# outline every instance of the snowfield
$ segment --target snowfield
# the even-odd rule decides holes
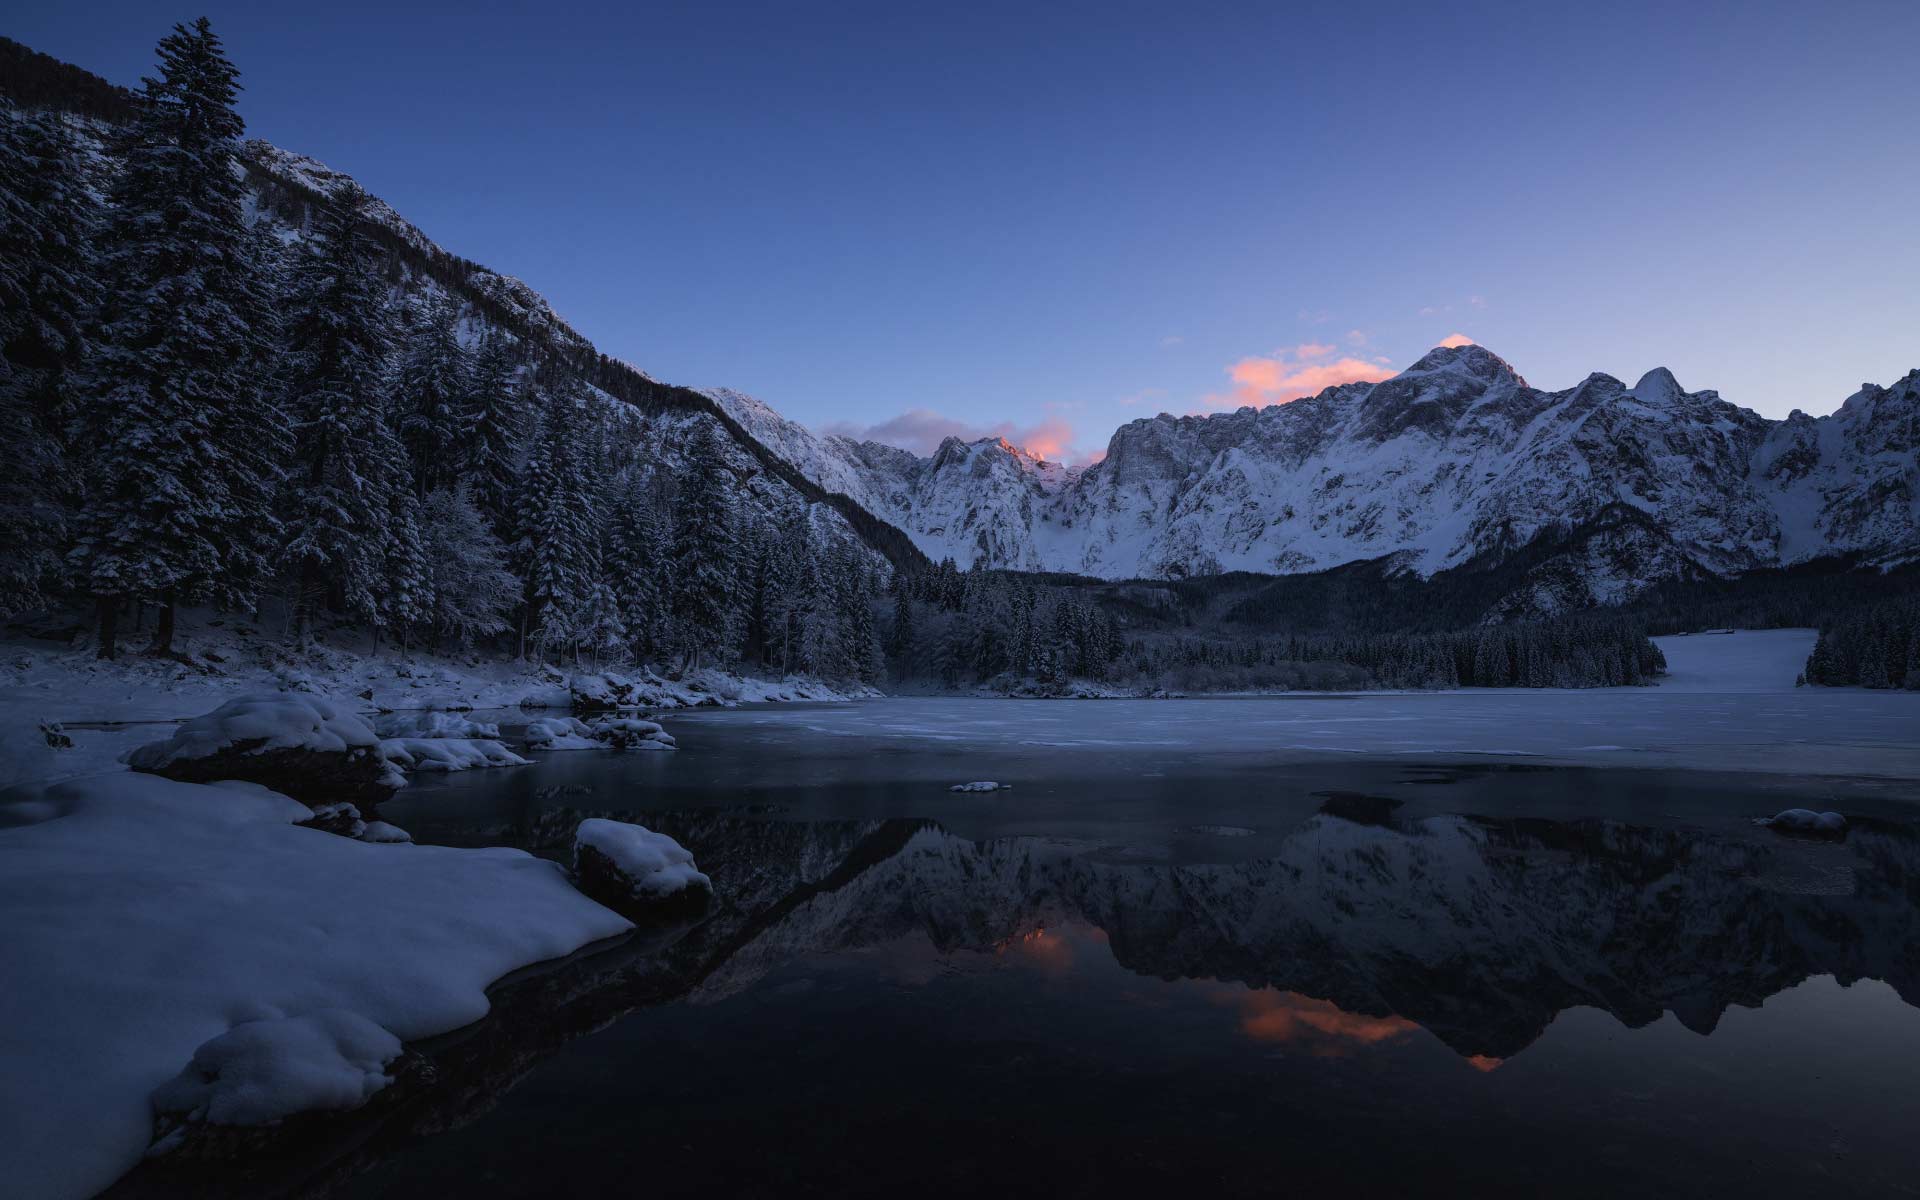
[[[1815,635],[1810,629],[1656,638],[1675,672],[1656,687],[1605,689],[1469,689],[1447,692],[1381,692],[1097,701],[902,698],[856,709],[817,708],[767,709],[710,718],[698,712],[676,718],[684,739],[706,719],[754,722],[770,732],[795,756],[833,753],[828,739],[856,738],[957,749],[1016,747],[1101,750],[1153,759],[1201,754],[1301,761],[1341,757],[1422,761],[1510,760],[1552,764],[1852,776],[1920,781],[1920,693],[1793,686]]]

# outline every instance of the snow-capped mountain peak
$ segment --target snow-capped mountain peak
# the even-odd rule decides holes
[[[1582,587],[1599,599],[1620,599],[1649,580],[1679,571],[1731,572],[1840,552],[1893,561],[1919,552],[1920,371],[1886,388],[1867,385],[1829,417],[1770,421],[1706,391],[1688,392],[1664,366],[1648,370],[1633,387],[1600,372],[1561,392],[1536,390],[1504,359],[1481,345],[1438,346],[1388,381],[1341,385],[1287,404],[1200,416],[1143,418],[1116,429],[1103,461],[1077,470],[1044,461],[1001,439],[947,440],[928,458],[876,443],[818,437],[758,402],[720,392],[709,393],[806,473],[906,531],[928,556],[999,567],[1079,572],[1112,578],[1178,576],[1224,570],[1294,572],[1389,556],[1423,574],[1512,550],[1547,532],[1577,529],[1623,509],[1639,515],[1587,548],[1612,562]]]

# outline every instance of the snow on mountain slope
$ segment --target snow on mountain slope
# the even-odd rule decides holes
[[[1920,371],[1889,388],[1866,387],[1832,416],[1772,422],[1706,391],[1688,392],[1662,367],[1631,386],[1601,373],[1559,393],[1532,388],[1502,358],[1472,345],[1433,350],[1403,373],[1378,384],[1347,384],[1289,404],[1212,415],[1135,420],[1115,431],[1104,460],[1081,471],[1043,462],[999,440],[949,441],[927,460],[892,448],[819,437],[744,396],[725,401],[734,412],[752,410],[760,435],[802,470],[906,531],[928,556],[1000,567],[1070,571],[1111,578],[1171,577],[1231,570],[1289,573],[1392,555],[1422,575],[1524,545],[1544,533],[1576,529],[1626,509],[1645,517],[1578,544],[1586,567],[1539,581],[1541,602],[1548,609],[1620,602],[1648,580],[1702,570],[1723,574],[1843,551],[1891,561],[1920,551]]]

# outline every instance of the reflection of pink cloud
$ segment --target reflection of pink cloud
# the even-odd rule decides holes
[[[1331,360],[1334,347],[1308,344],[1268,357],[1246,357],[1226,370],[1235,387],[1228,395],[1210,395],[1203,400],[1209,408],[1265,407],[1312,395],[1326,388],[1350,382],[1377,382],[1391,377],[1395,373],[1383,365],[1347,355]]]
[[[931,455],[946,437],[957,437],[969,442],[988,437],[1000,437],[1034,455],[1052,461],[1063,461],[1070,451],[1074,434],[1071,424],[1057,416],[1049,416],[1030,426],[1019,426],[1009,420],[983,426],[948,417],[928,409],[913,409],[876,424],[863,426],[852,422],[836,422],[821,429],[827,435],[877,441],[907,449],[922,456]]]
[[[1441,347],[1454,348],[1477,344],[1474,340],[1466,335],[1457,332],[1449,335],[1436,344]]]
[[[1353,1048],[1397,1041],[1419,1030],[1418,1024],[1398,1016],[1372,1017],[1347,1012],[1330,1002],[1296,993],[1265,989],[1230,989],[1217,994],[1217,1000],[1239,1008],[1241,1033],[1257,1041],[1291,1045],[1316,1056],[1339,1057]]]

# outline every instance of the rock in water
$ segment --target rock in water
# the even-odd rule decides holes
[[[207,714],[185,721],[170,738],[138,747],[124,758],[131,768],[184,782],[203,783],[233,779],[256,783],[316,808],[345,800],[369,810],[404,785],[404,777],[383,755],[378,737],[366,720],[346,705],[310,694],[280,693],[238,697]]]
[[[957,793],[975,793],[992,792],[1000,790],[1010,790],[1012,786],[993,781],[974,781],[950,786],[949,791]]]
[[[711,879],[696,869],[692,854],[673,839],[639,825],[602,818],[588,818],[577,826],[574,843],[574,879],[582,893],[634,921],[657,919],[703,910],[712,895]]]

